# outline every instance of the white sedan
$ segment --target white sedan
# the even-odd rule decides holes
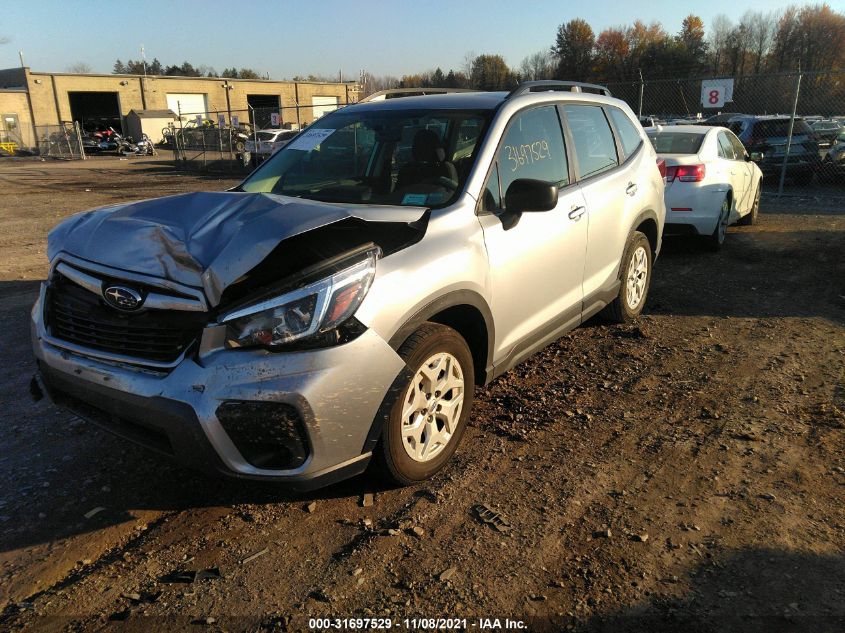
[[[298,130],[280,129],[267,129],[258,131],[246,141],[246,151],[260,156],[268,156],[282,147],[292,138],[298,134]]]
[[[761,190],[762,172],[750,158],[740,140],[727,128],[695,125],[672,127],[657,127],[646,131],[659,157],[665,161],[666,171],[665,201],[667,214],[664,234],[696,235],[703,236],[712,250],[719,250],[725,241],[727,226],[732,223],[753,224],[757,221]]]

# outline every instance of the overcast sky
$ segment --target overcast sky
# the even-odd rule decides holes
[[[399,75],[436,68],[459,70],[467,52],[503,54],[509,65],[516,66],[525,56],[552,46],[558,25],[576,16],[586,19],[596,31],[640,19],[647,22],[659,20],[670,33],[678,32],[683,17],[694,9],[708,28],[713,17],[722,12],[737,21],[745,10],[777,10],[794,3],[771,0],[709,0],[705,2],[597,0],[575,2],[544,0],[392,0],[232,1],[137,0],[128,2],[89,0],[0,0],[0,36],[10,40],[0,46],[0,68],[19,66],[18,51],[23,51],[26,65],[35,70],[61,72],[76,61],[88,64],[94,72],[110,72],[115,59],[139,59],[142,42],[149,60],[156,56],[163,64],[206,64],[220,71],[229,66],[250,67],[273,78],[289,78],[295,75],[337,75],[341,68],[346,79],[356,78],[360,68],[375,74]],[[828,2],[836,11],[845,11],[845,0]]]

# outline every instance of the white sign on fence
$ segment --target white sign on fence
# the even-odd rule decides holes
[[[232,127],[236,128],[239,127],[239,118],[236,114],[231,117]]]
[[[275,128],[276,126],[277,128],[280,123],[280,118],[279,113],[275,112],[274,112],[270,114],[270,122],[271,126]]]
[[[226,115],[220,114],[218,116],[218,125],[221,129],[225,128],[226,121],[225,116]]]
[[[718,79],[714,80],[703,81],[701,87],[701,102],[704,108],[722,108],[727,103],[733,101],[733,79]]]
[[[203,125],[203,118],[201,114],[197,114],[195,118],[197,126],[200,127]]]

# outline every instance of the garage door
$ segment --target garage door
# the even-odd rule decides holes
[[[339,101],[339,97],[335,96],[312,96],[313,116],[315,120],[324,115],[337,109]]]
[[[208,109],[207,104],[207,94],[203,93],[166,93],[167,107],[176,113],[181,113],[183,120],[194,119],[197,114],[202,114],[206,119]]]

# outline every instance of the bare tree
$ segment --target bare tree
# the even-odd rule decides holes
[[[78,62],[71,64],[66,67],[66,72],[76,74],[87,74],[92,72],[92,67],[88,64],[84,62]]]
[[[475,61],[477,57],[476,51],[467,51],[464,56],[462,65],[461,70],[465,76],[470,77],[472,73],[473,66],[475,65]]]
[[[713,72],[718,73],[722,71],[726,59],[729,42],[734,26],[730,18],[723,14],[719,14],[712,19],[711,30],[708,40],[709,47],[712,57]]]
[[[379,76],[373,75],[366,71],[362,71],[360,79],[362,86],[360,97],[364,97],[379,91],[395,88],[399,86],[400,80],[393,76]]]
[[[743,15],[740,23],[746,26],[748,36],[750,51],[753,58],[754,72],[760,73],[773,44],[778,22],[778,17],[774,12],[748,11]]]
[[[554,60],[550,52],[551,51],[543,50],[525,57],[522,61],[519,68],[519,72],[523,80],[536,80],[549,79],[553,77],[555,68]]]

